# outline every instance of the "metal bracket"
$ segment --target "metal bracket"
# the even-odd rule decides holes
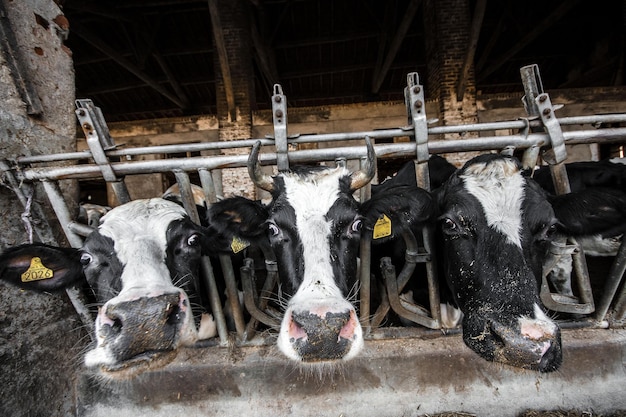
[[[279,84],[274,84],[274,94],[272,97],[272,104],[274,128],[274,138],[276,151],[277,165],[278,172],[284,172],[289,170],[289,168],[287,134],[287,112],[286,97],[283,93],[282,88]]]
[[[425,108],[424,90],[422,85],[419,84],[419,75],[415,72],[407,74],[407,86],[404,91],[408,117],[408,122],[413,128],[416,144],[416,177],[417,185],[423,189],[430,190],[430,183],[428,167],[429,154],[428,143],[428,131]]]
[[[551,164],[556,164],[564,162],[567,158],[567,153],[562,130],[554,111],[551,101],[547,93],[541,93],[535,100],[542,122],[550,138],[552,149],[554,153],[554,161],[550,161]]]
[[[117,198],[122,204],[131,201],[129,193],[122,179],[117,177],[104,150],[110,150],[116,147],[109,133],[109,131],[101,111],[98,107],[94,106],[92,101],[88,99],[78,99],[76,103],[77,110],[75,111],[79,122],[83,130],[94,161],[100,169],[103,177],[105,181],[111,183]]]

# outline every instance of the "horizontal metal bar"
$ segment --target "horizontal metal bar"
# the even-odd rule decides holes
[[[189,171],[203,168],[208,169],[245,167],[248,155],[220,155],[212,156],[159,160],[136,161],[112,163],[113,170],[119,176],[180,170]],[[527,136],[517,135],[433,141],[429,143],[429,152],[433,154],[501,149],[510,146],[520,149],[525,149],[532,146],[544,146],[549,144],[549,136],[544,133],[532,133]],[[73,165],[41,168],[24,168],[15,174],[19,179],[32,180],[82,179],[99,178],[101,174],[98,165]],[[337,158],[358,159],[366,154],[365,146],[345,147],[295,151],[290,153],[290,160],[297,163],[320,161],[333,161]],[[618,141],[623,141],[626,136],[626,128],[613,128],[609,129],[563,132],[565,141],[573,144]],[[391,159],[401,157],[411,157],[416,153],[415,142],[375,145],[376,154],[379,159]],[[263,164],[276,164],[276,158],[274,153],[262,153],[259,157]]]
[[[274,145],[274,140],[269,138],[257,139],[252,138],[233,141],[219,142],[209,142],[139,147],[106,151],[107,156],[111,157],[115,156],[122,157],[155,154],[165,154],[251,147],[256,141],[261,141],[262,145]],[[388,139],[396,137],[408,136],[413,137],[414,133],[412,127],[394,128],[377,130],[345,133],[307,134],[293,136],[288,139],[289,144],[351,140],[358,140],[370,135],[373,139]],[[525,129],[529,122],[519,119],[510,121],[481,123],[451,126],[437,126],[428,128],[428,134],[433,135],[517,129]],[[626,114],[614,114],[567,117],[559,118],[560,126],[571,125],[576,125],[626,122]],[[87,151],[69,153],[63,153],[48,155],[22,156],[16,158],[16,163],[23,164],[72,160],[87,159],[92,157],[91,152]],[[542,127],[542,123],[538,119],[530,122],[531,127]]]

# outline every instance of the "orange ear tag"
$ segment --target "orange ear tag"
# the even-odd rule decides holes
[[[28,270],[24,272],[21,276],[21,282],[28,282],[47,279],[53,278],[54,274],[53,270],[48,268],[43,265],[41,259],[38,257],[32,257],[30,265]]]
[[[381,218],[379,218],[374,226],[373,231],[373,239],[377,239],[389,236],[392,234],[392,228],[391,221],[384,213]]]
[[[231,245],[231,249],[233,253],[237,253],[243,250],[249,246],[250,246],[250,243],[235,236],[232,240]]]

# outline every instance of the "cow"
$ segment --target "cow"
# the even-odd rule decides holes
[[[592,161],[577,162],[566,164],[571,193],[560,195],[554,195],[554,188],[548,166],[542,166],[532,172],[532,176],[549,194],[549,199],[560,222],[562,239],[573,236],[586,255],[595,256],[615,256],[621,244],[626,227],[626,168],[623,159],[614,158],[596,162]],[[575,298],[571,285],[572,255],[577,248],[573,246],[565,246],[553,254],[546,271],[549,281],[556,292],[566,297]]]
[[[488,154],[472,158],[460,169],[455,171],[443,185],[433,191],[437,209],[436,235],[438,243],[437,257],[442,288],[449,290],[453,302],[463,313],[462,324],[463,339],[466,345],[485,359],[547,373],[558,369],[562,361],[560,329],[546,314],[539,297],[543,261],[558,224],[545,192],[535,183],[524,177],[517,161],[500,155]],[[374,192],[370,204],[375,204],[381,198]],[[393,179],[385,188],[393,190]]]
[[[114,208],[101,219],[99,227],[88,236],[80,249],[57,247],[36,243],[10,248],[0,255],[0,278],[6,282],[36,291],[55,291],[83,281],[89,285],[100,307],[95,322],[95,345],[85,354],[84,363],[106,379],[127,379],[148,369],[157,369],[173,359],[178,348],[193,345],[199,340],[215,336],[215,326],[210,316],[204,314],[197,327],[194,321],[192,295],[197,290],[195,286],[202,254],[219,251],[228,246],[213,229],[194,224],[180,205],[160,198],[133,201]]]
[[[335,167],[316,166],[298,167],[270,176],[261,172],[258,161],[260,143],[254,144],[248,160],[248,171],[255,185],[271,193],[271,201],[266,204],[241,197],[234,197],[217,202],[209,208],[209,223],[221,233],[232,235],[257,245],[268,245],[276,255],[284,310],[276,342],[279,349],[286,357],[303,366],[334,365],[355,357],[363,347],[363,332],[355,306],[359,241],[364,230],[369,230],[379,217],[379,212],[363,210],[352,194],[371,180],[375,172],[375,154],[371,142],[366,138],[367,162],[364,169],[352,172],[340,164]],[[404,217],[405,223],[419,225],[430,220],[435,208],[428,193],[414,186],[397,188],[386,194],[385,211]]]

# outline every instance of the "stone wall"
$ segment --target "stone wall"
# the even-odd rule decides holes
[[[12,44],[5,39],[0,55],[0,121],[0,159],[13,159],[19,155],[42,154],[71,151],[75,148],[74,81],[71,54],[62,44],[67,32],[67,23],[60,8],[51,0],[34,0],[12,1],[3,0],[4,15],[0,16],[4,30],[13,34]],[[80,323],[65,294],[36,294],[0,284],[0,399],[0,416],[65,416],[74,414],[74,379],[81,362],[80,353],[85,341]],[[11,246],[27,242],[29,238],[20,219],[23,208],[12,191],[0,185],[0,213],[2,228],[0,235],[0,252]],[[38,188],[34,201],[40,202],[52,223],[54,218],[45,206],[46,196]],[[76,195],[76,187],[67,183],[64,187],[68,196]],[[63,240],[58,230],[49,237],[53,240]],[[0,184],[6,184],[6,178],[2,175]]]

